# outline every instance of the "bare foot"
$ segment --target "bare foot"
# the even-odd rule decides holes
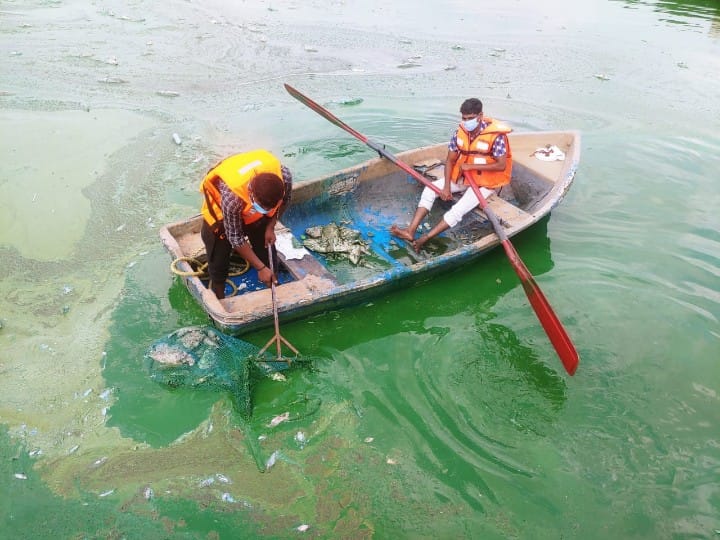
[[[394,236],[408,241],[413,243],[414,237],[408,229],[401,229],[396,225],[392,225],[390,229],[390,233]]]
[[[413,247],[417,253],[418,252],[419,252],[427,241],[430,239],[427,235],[422,235],[417,239],[412,242]]]

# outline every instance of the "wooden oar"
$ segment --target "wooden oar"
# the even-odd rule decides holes
[[[575,374],[579,361],[579,355],[563,326],[531,274],[528,270],[508,238],[496,215],[490,208],[477,186],[471,180],[470,184],[478,199],[483,210],[491,222],[494,229],[504,248],[509,260],[520,280],[524,290],[535,313],[549,338],[566,370],[571,375]],[[440,194],[440,190],[428,180],[408,165],[399,160],[384,148],[353,129],[324,108],[289,85],[285,83],[286,90],[295,98],[334,124],[348,132],[423,184]]]
[[[271,294],[274,319],[275,334],[260,351],[259,354],[263,354],[268,347],[274,342],[276,343],[277,361],[284,361],[282,357],[281,342],[286,345],[297,355],[299,354],[298,350],[291,344],[280,334],[279,325],[279,318],[276,297],[275,279],[274,260],[272,250],[272,245],[268,246],[269,263],[272,276],[271,277]],[[286,363],[290,363],[289,358]]]
[[[364,143],[390,161],[413,176],[417,180],[440,195],[442,191],[423,176],[406,164],[400,161],[382,146],[374,142],[358,132],[340,120],[326,109],[301,93],[290,85],[283,84],[289,94],[299,101],[315,111],[334,124],[343,129]]]
[[[575,374],[579,361],[579,355],[566,331],[533,277],[525,265],[507,236],[495,213],[491,209],[474,180],[468,174],[464,177],[469,183],[480,203],[481,208],[490,221],[499,239],[512,266],[519,278],[530,303],[563,364],[567,372],[571,375]]]

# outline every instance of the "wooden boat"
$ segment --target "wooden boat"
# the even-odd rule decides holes
[[[435,273],[473,260],[499,245],[499,239],[480,208],[468,214],[458,226],[429,241],[418,254],[409,243],[392,237],[389,232],[391,224],[408,224],[416,208],[422,185],[385,158],[375,158],[361,164],[319,178],[294,183],[291,205],[276,227],[277,245],[281,266],[276,294],[278,312],[283,322],[357,302],[390,289],[430,277]],[[512,182],[487,199],[489,204],[501,221],[509,238],[540,221],[562,200],[573,182],[580,156],[580,135],[574,131],[513,133],[509,135],[514,161]],[[173,266],[191,293],[221,331],[235,336],[271,325],[274,321],[271,291],[258,282],[254,269],[232,279],[238,293],[219,301],[207,287],[207,282],[195,272],[191,260],[204,251],[200,235],[202,218],[199,214],[191,218],[165,226],[160,230],[161,241],[174,259]],[[358,231],[371,249],[357,265],[344,258],[338,259],[302,248],[307,228],[335,223]],[[446,158],[447,144],[443,143],[398,153],[395,157],[432,179],[443,174],[442,161]],[[438,200],[426,221],[425,229],[438,222],[451,203]]]

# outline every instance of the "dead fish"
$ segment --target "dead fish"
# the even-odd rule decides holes
[[[322,253],[343,255],[349,259],[352,263],[358,265],[363,254],[370,254],[369,244],[363,240],[359,231],[330,222],[328,225],[311,227],[305,230],[306,237],[303,242],[304,247],[317,252]]]
[[[115,490],[113,489],[111,489],[109,490],[99,494],[99,497],[105,497],[110,495],[114,493]]]
[[[305,532],[309,529],[309,525],[305,524],[301,524],[295,529],[300,532]]]
[[[24,473],[15,473],[14,476],[16,479],[25,480],[27,479],[27,475]]]
[[[228,484],[232,483],[231,480],[222,474],[217,472],[216,477],[220,483]]]
[[[279,415],[278,415],[271,419],[267,426],[268,427],[274,427],[285,421],[289,420],[289,412],[285,412]]]
[[[265,466],[265,470],[269,470],[277,461],[278,457],[279,458],[280,454],[278,450],[275,450],[270,456],[266,462]]]
[[[171,346],[165,343],[160,343],[152,347],[148,354],[151,359],[162,365],[171,366],[177,366],[184,365],[193,366],[195,362],[194,358],[183,350]]]
[[[215,478],[213,477],[208,477],[200,482],[199,486],[202,487],[206,487],[211,485],[215,482]]]

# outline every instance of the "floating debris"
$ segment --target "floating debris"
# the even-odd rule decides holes
[[[305,532],[309,529],[309,525],[305,524],[301,524],[295,529],[300,532]]]
[[[143,496],[146,500],[150,500],[154,498],[154,492],[152,488],[148,486],[143,491]]]
[[[372,443],[374,441],[374,437],[366,437],[364,440],[365,443]]]
[[[393,458],[387,458],[386,463],[390,465],[397,465],[398,463],[398,461]]]
[[[411,68],[420,67],[421,64],[418,63],[413,61],[405,61],[398,65],[397,64],[397,68],[402,69],[406,69]]]
[[[165,97],[176,97],[180,96],[180,93],[175,91],[165,90],[160,90],[156,92],[157,95]]]
[[[25,480],[27,479],[27,475],[24,473],[15,473],[14,476],[17,479],[21,480]]]
[[[610,77],[604,74],[594,74],[593,76],[598,79],[604,81],[609,81],[610,79]]]
[[[106,77],[99,79],[98,78],[98,82],[106,84],[124,84],[128,83],[128,81],[124,79],[117,77],[112,77],[106,76]]]
[[[270,379],[275,380],[273,381],[278,381],[282,382],[287,381],[287,378],[282,373],[278,372],[274,372],[270,375]]]
[[[272,428],[289,419],[289,412],[285,412],[279,415],[278,415],[271,419],[267,426]]]
[[[304,48],[305,51],[315,53],[313,52],[318,52],[318,49],[314,47],[309,45],[305,45]]]
[[[99,494],[99,497],[106,497],[114,493],[115,491],[115,489],[111,489],[109,490]]]
[[[105,455],[94,462],[92,466],[94,467],[98,467],[104,464],[108,459]]]
[[[298,445],[299,445],[301,449],[306,445],[307,441],[306,435],[302,431],[298,431],[295,436],[295,440]]]
[[[172,136],[173,141],[178,145],[180,145],[182,144],[182,140],[178,133],[173,133]]]
[[[364,100],[361,98],[346,98],[338,102],[341,104],[339,105],[348,106],[353,106],[361,104]]]
[[[450,47],[452,48],[450,49],[455,50],[463,50],[465,49],[462,45],[456,44]]]
[[[235,501],[234,497],[229,493],[228,494],[227,492],[222,494],[222,497],[221,497],[224,502],[234,503]]]
[[[74,453],[79,449],[79,445],[76,445],[69,449],[68,454],[69,455],[73,454]]]
[[[41,449],[35,449],[31,451],[27,454],[31,457],[36,457],[42,454],[43,453]]]

